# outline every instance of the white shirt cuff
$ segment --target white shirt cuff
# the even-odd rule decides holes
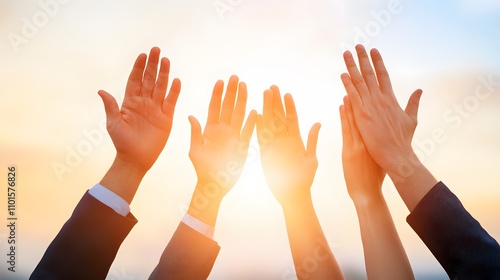
[[[186,224],[186,225],[190,227],[209,238],[213,240],[214,232],[214,227],[211,226],[204,223],[193,217],[187,213],[186,213],[182,219],[182,222]]]
[[[128,203],[119,196],[105,187],[100,184],[97,184],[89,190],[89,194],[101,202],[109,207],[122,216],[127,216],[130,211],[130,207]]]

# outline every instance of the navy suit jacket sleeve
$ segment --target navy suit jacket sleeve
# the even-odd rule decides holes
[[[443,183],[439,181],[419,203],[408,217],[407,221],[434,255],[451,279],[500,279],[500,246],[465,209],[459,200]]]
[[[149,277],[150,280],[157,279],[188,279],[192,280],[201,279],[206,279],[210,273],[214,264],[220,248],[215,241],[207,237],[181,222],[164,251],[157,266]]]
[[[111,265],[121,244],[137,221],[131,213],[126,217],[121,216],[109,207],[102,203],[86,192],[76,207],[72,215],[49,246],[29,279],[105,279]]]

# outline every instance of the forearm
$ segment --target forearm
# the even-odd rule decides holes
[[[114,161],[112,165],[101,181],[100,184],[102,185],[119,196],[123,199],[129,204],[131,203],[140,183],[146,172],[137,168],[132,164],[122,160],[117,156]]]
[[[187,213],[193,217],[206,224],[210,226],[215,227],[216,221],[222,198],[219,195],[221,191],[218,189],[218,185],[214,183],[206,182],[198,182],[192,197]],[[208,191],[207,184],[212,184],[215,188],[210,188],[211,192]]]
[[[409,160],[406,161],[402,161],[399,167],[393,171],[388,173],[394,183],[397,190],[407,207],[411,212],[422,199],[438,182],[429,171],[418,159],[416,155],[412,152],[410,155],[403,157]]]
[[[368,279],[415,279],[409,262],[395,227],[388,208],[382,194],[369,200],[358,201],[354,201],[359,222],[363,246],[367,275]],[[383,251],[383,257],[379,254]]]
[[[310,197],[303,203],[283,207],[289,241],[295,268],[298,279],[344,279],[343,275],[331,251],[320,225],[313,207]]]

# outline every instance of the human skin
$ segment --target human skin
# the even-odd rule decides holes
[[[356,125],[349,97],[344,96],[344,104],[339,107],[342,127],[342,136],[343,140],[342,159],[344,175],[348,192],[355,205],[361,232],[367,276],[368,279],[415,279],[407,256],[399,237],[381,189],[384,178],[386,174],[373,159],[366,148]]]
[[[147,55],[143,53],[137,57],[127,83],[123,104],[120,108],[112,95],[102,89],[98,92],[104,104],[107,121],[107,129],[116,150],[116,156],[112,165],[99,184],[104,186],[122,198],[130,205],[142,179],[146,173],[152,166],[162,151],[170,135],[175,107],[181,88],[180,80],[174,78],[167,97],[165,98],[169,80],[170,62],[165,56],[159,61],[160,49],[155,47],[150,50],[149,58],[146,65]],[[158,73],[158,65],[160,61],[160,69]]]
[[[341,78],[352,105],[355,121],[366,148],[375,161],[391,178],[408,209],[412,211],[421,199],[436,185],[437,181],[417,157],[411,146],[412,139],[417,123],[418,104],[423,91],[418,89],[411,96],[404,111],[400,106],[396,99],[388,73],[378,49],[372,49],[370,53],[373,66],[363,45],[357,45],[356,50],[359,63],[359,69],[350,51],[344,52],[344,59],[348,72],[342,74]]]
[[[329,247],[315,212],[310,191],[318,164],[316,153],[316,148],[320,124],[314,124],[309,133],[306,149],[301,137],[296,109],[292,96],[287,93],[284,98],[284,108],[278,86],[273,86],[264,92],[263,114],[257,117],[257,129],[262,165],[265,177],[271,191],[283,209],[291,251],[297,277],[301,279],[343,279],[344,277]]]
[[[210,226],[215,226],[216,220],[222,199],[236,183],[240,175],[248,153],[249,141],[254,129],[256,117],[256,111],[251,111],[244,125],[247,96],[247,88],[245,82],[239,82],[239,78],[234,75],[229,79],[224,100],[222,100],[224,83],[221,79],[215,84],[209,107],[207,122],[203,133],[199,121],[191,115],[189,119],[191,126],[191,144],[189,154],[197,175],[198,180],[188,210],[188,214]]]

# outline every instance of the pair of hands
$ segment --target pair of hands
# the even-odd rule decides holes
[[[190,155],[198,177],[197,192],[207,198],[213,198],[219,202],[222,198],[234,185],[238,179],[247,156],[250,138],[255,124],[257,125],[257,132],[261,153],[261,159],[265,177],[274,195],[282,205],[293,203],[302,198],[306,198],[313,180],[317,165],[316,152],[316,146],[320,125],[316,123],[311,129],[308,145],[306,150],[301,139],[296,111],[292,96],[288,93],[284,99],[285,104],[284,108],[278,87],[274,86],[264,92],[264,104],[263,113],[258,115],[255,110],[251,111],[242,130],[247,96],[247,91],[245,82],[238,82],[238,76],[232,76],[229,81],[221,109],[221,99],[223,88],[223,82],[219,80],[215,85],[210,105],[206,127],[202,135],[200,124],[194,117],[190,117],[192,132]],[[236,106],[234,103],[237,94]]]
[[[348,72],[340,75],[348,96],[344,96],[344,105],[340,106],[340,113],[342,126],[343,144],[342,158],[345,178],[349,194],[355,203],[381,198],[381,186],[386,173],[395,181],[402,180],[409,175],[402,171],[408,166],[420,164],[413,151],[411,143],[417,124],[417,113],[422,90],[419,89],[413,92],[404,111],[399,105],[394,94],[389,76],[380,54],[377,49],[372,49],[370,54],[373,64],[373,69],[366,51],[362,45],[357,45],[356,49],[359,62],[359,71],[353,56],[349,51],[344,53],[344,59]]]
[[[243,127],[247,95],[246,83],[238,81],[238,76],[232,76],[229,81],[223,102],[222,97],[224,83],[219,80],[215,85],[209,108],[207,123],[202,134],[200,123],[193,116],[189,117],[192,133],[191,146],[189,154],[197,173],[198,183],[195,192],[195,198],[191,203],[188,213],[198,215],[201,211],[211,208],[210,203],[220,204],[223,197],[236,183],[240,175],[248,153],[249,143],[255,123],[261,152],[261,159],[265,177],[274,195],[283,207],[287,206],[309,197],[309,192],[317,166],[316,147],[320,124],[312,126],[306,150],[301,139],[295,105],[290,94],[284,96],[285,107],[284,108],[278,87],[274,86],[264,92],[264,106],[262,114],[257,114],[255,110],[251,111]],[[208,218],[196,216],[211,225],[215,223],[214,218]]]

